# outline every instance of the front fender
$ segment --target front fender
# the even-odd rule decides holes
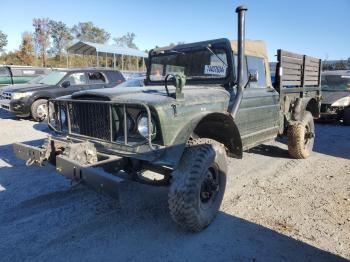
[[[30,105],[35,101],[39,99],[46,99],[48,100],[54,98],[49,92],[37,92],[39,93],[34,93],[33,95],[28,98],[28,104],[30,104]]]
[[[169,165],[174,168],[176,168],[181,158],[187,143],[194,130],[198,124],[208,113],[200,113],[192,118],[191,121],[187,121],[185,125],[173,136],[173,138],[170,143],[166,148],[164,151],[164,153],[159,160],[160,161],[156,161],[156,164],[164,164]]]
[[[174,137],[171,146],[167,147],[163,156],[162,157],[163,161],[169,163],[171,160],[171,165],[176,168],[181,158],[187,143],[193,133],[202,138],[211,138],[224,144],[227,149],[229,156],[240,158],[242,157],[243,151],[242,142],[239,131],[231,115],[227,113],[209,112],[203,112],[195,116],[189,121],[183,127]]]

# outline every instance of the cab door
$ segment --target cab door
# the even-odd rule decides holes
[[[87,76],[85,72],[73,72],[71,73],[70,73],[60,82],[59,87],[52,90],[54,94],[54,97],[64,96],[65,95],[69,95],[75,92],[83,90],[88,85]],[[69,83],[68,84],[68,85],[65,84]]]
[[[249,72],[256,75],[257,81],[250,82],[244,91],[242,101],[237,116],[236,120],[242,139],[244,149],[250,148],[274,137],[277,135],[279,124],[278,120],[279,114],[279,93],[270,85],[271,81],[268,81],[267,77],[266,63],[264,58],[250,56],[246,56],[245,77],[247,80]]]

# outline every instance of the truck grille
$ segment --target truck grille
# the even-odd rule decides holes
[[[49,110],[53,110],[52,115],[49,111],[48,125],[56,131],[64,134],[80,136],[89,139],[96,139],[120,145],[131,146],[140,146],[147,145],[152,151],[156,148],[152,145],[152,140],[159,142],[158,137],[154,137],[151,132],[145,137],[138,133],[133,121],[136,117],[144,114],[148,119],[148,129],[152,131],[152,114],[150,109],[146,104],[125,102],[121,103],[106,101],[100,99],[88,100],[59,99],[55,100],[50,100],[54,107],[48,106]],[[130,115],[132,112],[133,116]]]
[[[110,115],[109,108],[111,107],[107,104],[81,103],[70,103],[68,107],[70,116],[71,128],[72,132],[77,133],[81,135],[92,137],[104,140],[110,140],[112,130],[110,130]]]
[[[11,93],[9,92],[5,92],[0,96],[0,100],[1,99],[11,100]]]

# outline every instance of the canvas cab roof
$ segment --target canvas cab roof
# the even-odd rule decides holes
[[[268,61],[268,57],[267,48],[265,42],[260,40],[249,40],[245,39],[245,56],[252,56],[261,58],[264,60],[266,76],[270,76],[270,70]],[[195,43],[181,44],[173,46],[162,47],[151,50],[151,54],[155,54],[165,52],[169,50],[181,50],[195,47],[199,45],[204,47],[209,44],[216,43],[225,42],[229,44],[234,54],[237,54],[237,40],[229,40],[225,38],[221,39],[218,39],[200,42]],[[266,82],[267,86],[271,86],[271,81],[270,77],[266,77]]]
[[[268,59],[267,48],[265,42],[260,40],[245,40],[245,54],[249,56],[254,56],[263,58]],[[234,53],[237,53],[237,40],[231,40],[231,47]]]

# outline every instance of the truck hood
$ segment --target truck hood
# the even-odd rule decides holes
[[[111,101],[120,102],[143,103],[150,105],[159,106],[183,102],[187,104],[212,103],[224,101],[228,101],[230,96],[229,92],[224,89],[225,88],[214,86],[185,86],[183,89],[184,99],[177,99],[167,96],[164,86],[147,86],[143,87],[119,87],[104,89],[82,91],[74,93],[71,97],[74,99],[84,99],[84,97],[89,97],[104,98]],[[174,94],[175,88],[173,87],[169,87],[169,92]]]
[[[47,89],[55,87],[55,86],[50,85],[38,84],[18,84],[10,86],[9,86],[2,89],[3,92],[24,92],[35,91],[40,90]]]
[[[325,104],[330,105],[337,101],[338,100],[344,97],[350,96],[350,91],[327,91],[323,90],[322,93],[322,104]]]

